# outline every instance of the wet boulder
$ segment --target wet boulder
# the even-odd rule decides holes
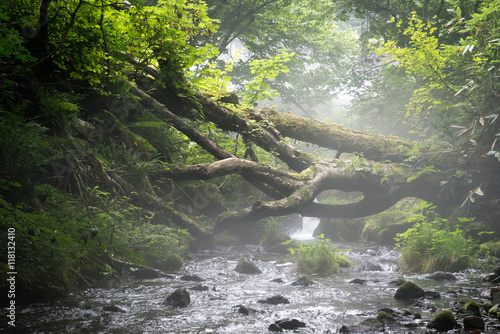
[[[482,317],[476,316],[468,316],[463,319],[464,329],[466,331],[470,331],[479,330],[483,331],[485,327],[485,323]]]
[[[305,323],[296,319],[283,319],[277,321],[269,326],[269,330],[272,331],[276,331],[280,332],[284,329],[289,330],[294,330],[299,328],[306,327]]]
[[[467,316],[473,316],[480,317],[481,315],[481,307],[478,303],[474,301],[470,301],[469,303],[465,304],[461,310],[459,312],[460,314],[464,314]]]
[[[399,286],[394,297],[396,299],[400,300],[404,300],[420,298],[425,296],[425,291],[416,284],[408,281],[403,284]]]
[[[103,311],[110,312],[127,313],[127,309],[121,306],[115,305],[107,305],[103,306]]]
[[[491,300],[492,304],[495,304],[500,303],[500,288],[498,287],[492,287],[494,288],[489,288],[482,291],[480,295],[481,298]]]
[[[366,284],[368,281],[364,279],[354,278],[356,279],[354,279],[348,282],[352,284],[357,284],[362,285]]]
[[[274,324],[272,324],[268,327],[268,331],[277,332],[283,332],[283,329],[276,324],[272,323]]]
[[[274,296],[266,298],[265,300],[258,300],[258,303],[267,304],[277,305],[280,304],[290,304],[290,301],[286,298],[280,295],[274,295]]]
[[[296,281],[292,283],[291,284],[291,285],[296,286],[309,286],[315,284],[315,282],[311,280],[309,280],[306,276],[302,276],[304,277],[301,277]]]
[[[438,331],[443,331],[445,332],[453,329],[457,326],[456,321],[452,312],[447,310],[442,310],[444,311],[439,311],[427,325],[427,329],[428,328],[434,329]]]
[[[445,294],[447,297],[452,298],[456,298],[458,297],[458,293],[456,291],[450,290],[448,291],[446,291]]]
[[[164,305],[168,305],[176,307],[185,307],[189,305],[190,303],[190,296],[189,292],[185,289],[181,288],[176,290],[170,295],[161,303]]]
[[[364,270],[369,271],[384,271],[383,267],[381,266],[382,265],[373,261],[367,260],[363,263]]]
[[[280,278],[276,278],[276,279],[271,280],[271,282],[282,284],[284,283],[284,280]]]
[[[378,320],[374,318],[367,318],[357,325],[346,327],[348,326],[343,326],[339,329],[339,333],[376,333],[383,332],[384,330],[384,324]]]
[[[169,277],[168,275],[161,271],[153,268],[143,268],[131,271],[131,276],[137,279],[152,279],[164,277]]]
[[[240,258],[240,259],[237,266],[236,265],[235,271],[236,271],[243,274],[259,274],[263,272],[252,262],[243,258]]]
[[[379,311],[379,312],[376,319],[385,325],[389,324],[394,323],[396,322],[396,318],[389,312],[383,311]]]
[[[256,309],[251,308],[244,305],[239,305],[238,309],[238,313],[244,314],[245,315],[249,315],[258,312]]]
[[[180,277],[181,280],[188,281],[200,282],[204,281],[204,279],[197,275],[184,275]]]
[[[425,276],[426,279],[429,279],[441,281],[456,281],[457,279],[455,275],[449,272],[437,271],[436,271]]]
[[[407,281],[403,278],[399,278],[394,280],[393,280],[389,282],[389,286],[390,286],[398,287],[402,285]]]
[[[430,299],[440,299],[441,297],[440,293],[435,291],[425,291],[425,298]]]

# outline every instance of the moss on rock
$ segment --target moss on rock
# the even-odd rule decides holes
[[[397,290],[395,295],[394,298],[400,300],[405,300],[423,297],[425,296],[425,291],[416,284],[412,282],[406,281],[408,282],[403,283]]]
[[[452,312],[447,310],[442,310],[437,313],[432,320],[428,323],[427,328],[431,328],[435,329],[439,331],[448,331],[453,329],[456,325],[456,321]]]

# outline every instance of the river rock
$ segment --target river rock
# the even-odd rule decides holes
[[[481,298],[490,299],[493,305],[494,304],[500,303],[500,287],[494,287],[484,290],[481,294]]]
[[[282,328],[280,327],[276,324],[272,324],[268,327],[268,331],[277,332],[283,332]]]
[[[184,288],[180,288],[176,290],[169,296],[168,296],[162,304],[177,307],[185,307],[189,305],[190,303],[190,296],[189,292],[185,289]]]
[[[199,282],[204,281],[204,279],[197,275],[184,275],[180,277],[181,280],[188,281],[192,281]]]
[[[425,298],[430,299],[440,299],[441,297],[440,293],[439,292],[431,291],[425,291]]]
[[[447,297],[454,298],[458,297],[458,293],[456,291],[448,290],[450,291],[446,291],[445,294]]]
[[[235,272],[236,271],[243,274],[259,274],[263,272],[252,262],[248,260],[241,258],[238,263],[237,267],[235,268]]]
[[[369,281],[362,279],[356,278],[350,281],[349,282],[349,283],[354,284],[358,284],[362,285],[367,283]]]
[[[403,278],[398,278],[398,279],[390,281],[388,284],[389,286],[393,286],[398,287],[404,284],[407,281]]]
[[[156,269],[150,268],[143,268],[132,271],[131,272],[132,277],[133,277],[137,279],[152,279],[164,277],[168,277],[168,275],[161,271]]]
[[[427,324],[427,328],[435,329],[438,331],[443,331],[445,332],[451,330],[456,327],[456,321],[452,312],[447,310],[443,310],[443,311],[438,312],[431,321]]]
[[[382,271],[384,270],[382,266],[378,263],[369,260],[365,260],[367,261],[364,261],[364,266],[363,264],[364,270],[369,271]]]
[[[481,316],[481,307],[477,302],[473,301],[471,301],[463,306],[463,308],[459,311],[461,314],[465,314],[467,316],[477,316],[477,317]]]
[[[383,311],[379,311],[379,312],[376,319],[385,325],[396,322],[396,319],[391,313]]]
[[[240,305],[238,309],[238,313],[244,314],[245,315],[249,315],[258,312],[258,311],[252,308],[248,307],[247,307],[244,305]]]
[[[348,326],[343,326],[339,329],[339,333],[379,333],[384,331],[384,324],[378,320],[374,318],[367,318],[357,325],[346,327]]]
[[[306,276],[302,276],[304,277],[301,277],[296,281],[292,283],[291,284],[291,285],[296,286],[309,286],[315,284],[315,282],[311,280],[309,280]]]
[[[306,327],[306,324],[303,322],[296,319],[281,319],[283,320],[279,320],[274,323],[276,325],[281,329],[294,330],[302,327]]]
[[[447,280],[448,281],[456,281],[457,279],[455,275],[449,272],[437,271],[435,272],[434,272],[425,276],[423,276],[427,279],[431,279],[441,281]]]
[[[484,330],[485,326],[485,323],[482,317],[474,316],[468,316],[463,319],[464,327],[464,331]]]
[[[403,284],[399,286],[394,297],[396,299],[401,300],[405,300],[423,297],[425,296],[425,291],[416,284],[408,281]]]
[[[282,284],[284,283],[283,279],[279,278],[277,278],[270,281],[272,282]]]
[[[116,305],[107,305],[103,306],[103,311],[112,312],[127,313],[127,309],[123,307]]]
[[[290,304],[290,301],[286,298],[280,295],[274,295],[276,296],[269,297],[264,300],[258,300],[258,303],[269,304],[275,305],[282,304]]]

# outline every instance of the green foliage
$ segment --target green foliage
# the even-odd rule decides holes
[[[335,92],[335,87],[349,60],[348,55],[354,50],[356,43],[356,33],[346,28],[342,29],[333,22],[335,6],[332,2],[323,0],[317,1],[304,0],[298,1],[254,1],[246,0],[232,3],[220,0],[208,0],[209,14],[220,20],[220,26],[217,32],[203,39],[218,47],[224,58],[232,56],[234,44],[241,45],[243,56],[234,65],[234,70],[230,75],[237,91],[243,92],[245,84],[252,80],[253,76],[250,65],[255,59],[272,59],[281,53],[283,49],[296,55],[287,64],[289,71],[278,75],[271,83],[271,88],[279,92],[281,101],[289,105],[294,105],[306,111],[313,111],[313,106],[329,103]]]
[[[431,174],[435,172],[436,172],[435,166],[433,165],[429,165],[420,169],[407,178],[407,182],[411,182],[416,179],[425,174]]]
[[[47,121],[52,129],[62,130],[73,134],[79,130],[79,126],[76,119],[80,111],[80,107],[77,103],[81,100],[77,95],[58,91],[41,89],[39,95],[41,112],[43,116]]]
[[[280,245],[284,242],[291,240],[289,236],[283,232],[283,224],[282,219],[286,219],[283,217],[269,217],[259,222],[259,226],[262,232],[262,235],[260,239],[260,245],[267,247],[275,247]]]
[[[406,221],[414,223],[414,226],[403,233],[398,234],[396,239],[397,243],[396,246],[401,248],[401,256],[400,260],[401,270],[407,272],[414,272],[427,273],[437,271],[458,271],[477,266],[478,264],[474,247],[473,242],[470,238],[465,237],[461,228],[450,226],[448,220],[439,217],[435,211],[435,207],[427,203],[422,202],[417,215]]]
[[[0,196],[0,227],[5,231],[9,228],[15,228],[18,281],[20,301],[26,298],[30,300],[53,298],[72,289],[76,282],[82,279],[88,282],[102,278],[109,273],[108,264],[116,259],[155,266],[161,269],[178,269],[182,264],[182,257],[186,252],[190,238],[186,231],[149,224],[154,217],[152,212],[131,204],[128,198],[117,198],[98,188],[90,189],[88,195],[88,201],[60,191],[47,184],[41,184],[36,189],[36,195],[40,200],[39,208],[30,207],[24,204],[13,204]],[[6,255],[5,242],[0,249]],[[6,287],[2,282],[0,290]]]
[[[242,95],[245,102],[251,105],[258,101],[269,99],[278,95],[278,92],[272,90],[269,82],[274,79],[281,73],[287,73],[289,70],[284,64],[294,56],[294,53],[290,53],[283,51],[270,59],[255,59],[250,64],[250,73],[254,76],[252,80],[245,84],[245,93]]]
[[[341,251],[328,239],[324,238],[324,235],[320,235],[318,243],[298,243],[297,248],[289,248],[290,253],[295,256],[296,262],[296,270],[301,273],[310,274],[331,274],[337,271],[341,267],[347,267],[353,264],[348,260],[344,254],[340,254]]]
[[[19,109],[10,111],[3,111],[0,107],[0,139],[0,162],[5,176],[11,178],[18,177],[22,180],[26,179],[34,172],[37,167],[44,165],[55,159],[62,157],[62,153],[57,151],[50,143],[46,134],[49,129],[32,119],[25,119]],[[23,106],[18,107],[23,109]]]
[[[4,2],[0,7],[0,64],[3,66],[16,62],[25,63],[33,62],[35,59],[24,46],[23,38],[18,30],[8,25],[10,18],[7,10],[5,10],[6,5]]]
[[[34,299],[39,298],[43,299],[57,296],[72,287],[83,272],[91,267],[99,265],[99,256],[89,244],[96,242],[92,239],[88,221],[82,211],[73,198],[61,198],[61,194],[53,190],[47,194],[47,201],[43,211],[35,211],[21,204],[14,205],[0,197],[0,214],[3,218],[0,224],[2,229],[15,228],[17,268],[20,300],[29,296]],[[56,201],[62,199],[66,201],[57,203],[57,210],[53,207]],[[6,250],[2,250],[2,254],[6,254]],[[6,247],[6,243],[0,247]]]
[[[401,34],[409,37],[409,46],[404,48],[397,48],[395,42],[388,42],[384,43],[382,48],[378,53],[390,55],[393,60],[398,62],[398,66],[405,68],[408,75],[415,75],[421,83],[413,92],[407,107],[406,118],[413,117],[416,125],[424,124],[431,112],[445,113],[446,109],[452,108],[454,104],[450,100],[447,104],[445,98],[450,96],[458,90],[448,79],[448,72],[446,68],[448,59],[453,56],[454,51],[450,49],[442,49],[438,39],[435,33],[437,28],[432,26],[430,22],[421,20],[414,11],[411,20]],[[400,20],[397,25],[400,29],[403,23]]]
[[[161,270],[168,271],[180,269],[184,264],[182,256],[186,254],[189,249],[189,243],[191,240],[189,233],[185,230],[176,229],[162,225],[158,225],[146,224],[136,232],[126,236],[127,240],[127,244],[147,265]]]
[[[229,75],[233,70],[235,61],[237,60],[239,55],[235,55],[233,59],[224,62],[223,69],[219,68],[218,63],[212,62],[206,64],[202,70],[189,72],[188,76],[193,87],[213,98],[216,101],[225,96],[229,93],[229,88],[231,85],[231,78]]]
[[[270,234],[277,233],[282,227],[282,220],[281,222],[282,217],[268,217],[260,222],[259,226],[260,226],[265,234]]]

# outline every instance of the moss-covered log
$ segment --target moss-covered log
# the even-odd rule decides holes
[[[284,136],[341,152],[351,153],[356,152],[360,153],[362,152],[365,158],[375,161],[397,161],[401,162],[408,158],[412,149],[416,147],[417,143],[399,137],[378,135],[346,128],[337,124],[328,124],[320,122],[288,113],[282,113],[273,109],[264,109],[259,112],[266,114],[269,119],[280,133]]]

